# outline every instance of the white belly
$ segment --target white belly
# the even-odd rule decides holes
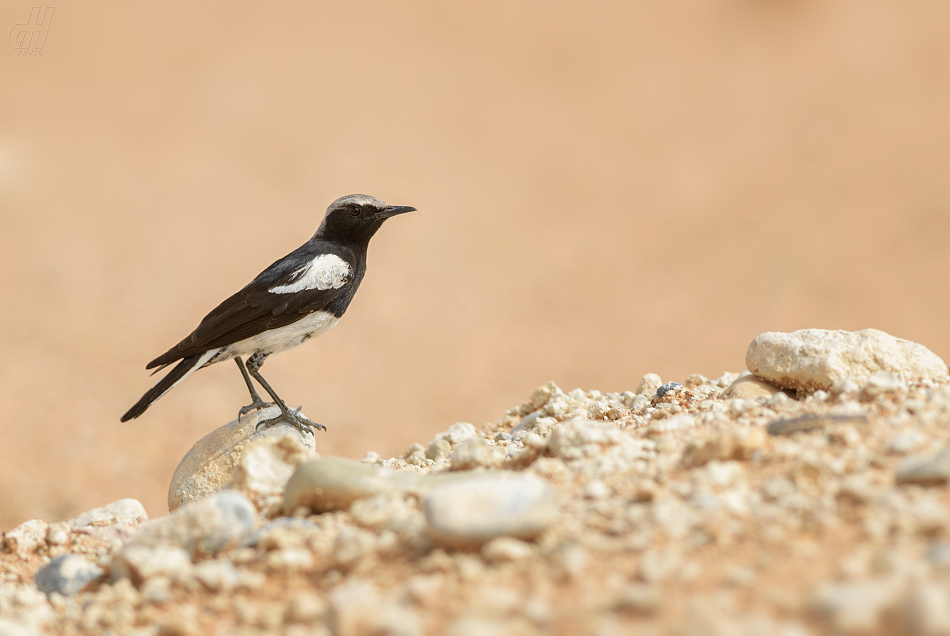
[[[239,356],[249,356],[258,351],[270,354],[277,353],[297,346],[312,337],[320,336],[336,325],[339,319],[329,312],[317,311],[289,325],[279,328],[270,330],[224,347],[221,351],[221,355],[215,356],[215,362]]]

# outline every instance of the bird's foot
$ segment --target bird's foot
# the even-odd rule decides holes
[[[302,432],[307,433],[314,434],[314,429],[318,429],[325,432],[327,428],[323,425],[312,421],[301,413],[302,406],[295,409],[282,410],[280,414],[273,418],[262,420],[257,424],[257,429],[263,427],[271,427],[281,422],[285,422],[293,426]]]
[[[239,411],[239,415],[238,419],[240,420],[249,413],[253,411],[260,410],[275,406],[275,402],[265,402],[259,398],[257,398],[250,404],[241,408]]]

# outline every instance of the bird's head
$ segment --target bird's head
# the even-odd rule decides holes
[[[369,195],[355,194],[339,198],[328,207],[324,218],[318,229],[315,237],[319,238],[352,242],[368,241],[387,218],[415,210],[412,206],[392,206]]]

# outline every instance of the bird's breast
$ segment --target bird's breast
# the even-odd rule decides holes
[[[331,313],[324,311],[316,311],[291,324],[266,331],[228,346],[229,357],[251,355],[259,351],[268,354],[277,353],[298,346],[310,338],[320,336],[336,325],[339,319]]]

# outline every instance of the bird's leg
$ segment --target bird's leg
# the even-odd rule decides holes
[[[244,363],[240,357],[234,357],[249,391],[252,400],[251,404],[241,408],[239,412],[239,420],[249,413],[255,410],[267,408],[275,404],[272,402],[264,402],[259,395],[254,387]]]
[[[289,409],[283,401],[260,374],[259,369],[266,355],[259,357],[255,354],[250,357],[246,365],[248,372],[265,390],[269,394],[281,411],[281,414],[274,418],[260,421],[257,426],[272,426],[283,421],[288,423],[302,431],[313,433],[314,428],[326,431],[326,427],[310,420],[300,412],[302,407],[295,409]]]

